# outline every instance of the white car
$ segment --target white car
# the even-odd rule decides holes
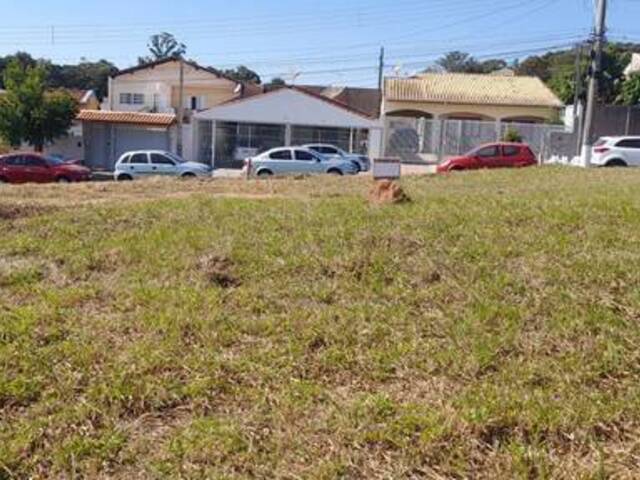
[[[341,149],[333,145],[327,144],[308,144],[302,146],[328,157],[334,157],[353,162],[361,172],[365,172],[369,170],[371,165],[370,159],[366,155],[352,154],[348,153]]]
[[[158,150],[146,150],[144,151],[134,151],[125,153],[120,157],[115,166],[114,177],[115,181],[123,181],[152,176],[175,176],[183,178],[191,178],[211,175],[212,169],[207,165],[195,162],[189,162],[185,161],[176,155],[170,152]]]
[[[591,160],[591,164],[598,166],[613,167],[640,166],[640,137],[636,136],[621,136],[617,137],[602,137],[593,145]]]
[[[257,156],[245,160],[244,172],[261,177],[276,175],[309,174],[332,174],[337,175],[358,174],[357,167],[350,161],[332,157],[326,157],[306,148],[300,147],[282,147],[269,150]]]

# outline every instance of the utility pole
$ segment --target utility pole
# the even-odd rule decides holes
[[[578,155],[581,151],[583,123],[584,115],[582,101],[583,86],[582,83],[582,68],[581,64],[583,45],[581,43],[576,45],[575,73],[574,90],[574,110],[573,114],[574,118],[573,128],[576,133],[576,151]]]
[[[385,54],[384,47],[381,47],[380,52],[379,61],[378,82],[378,87],[379,91],[382,91],[383,85],[384,63],[384,58]]]
[[[182,54],[179,57],[179,99],[177,115],[177,133],[176,152],[178,156],[183,156],[183,131],[184,109],[184,60]]]
[[[590,167],[592,140],[592,131],[596,98],[598,90],[598,84],[601,73],[602,54],[603,46],[605,40],[607,0],[598,0],[597,4],[596,19],[596,23],[594,35],[594,49],[591,54],[592,62],[586,108],[583,136],[582,157],[585,167]]]

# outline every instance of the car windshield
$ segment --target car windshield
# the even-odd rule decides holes
[[[186,161],[178,156],[170,152],[165,152],[164,155],[165,155],[173,160],[177,163],[185,163]]]

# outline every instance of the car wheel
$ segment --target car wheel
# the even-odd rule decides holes
[[[454,166],[450,168],[449,171],[452,172],[456,171],[457,172],[464,171],[464,168],[463,168],[459,166]]]
[[[362,168],[359,162],[352,162],[353,166],[355,167],[356,173],[357,174],[361,172],[362,170]]]
[[[335,169],[330,169],[327,173],[330,175],[341,176],[343,175],[343,172],[341,170]]]
[[[193,173],[191,172],[187,172],[183,174],[182,174],[180,178],[186,180],[194,179],[197,176]]]
[[[0,186],[4,186],[9,184],[9,183],[6,178],[0,177]]]
[[[607,162],[605,166],[608,167],[627,167],[627,163],[624,160],[620,159],[612,159]]]
[[[57,183],[62,184],[67,184],[72,182],[66,177],[58,177],[56,180]]]
[[[269,171],[271,170],[260,170],[257,174],[258,177],[261,178],[265,178],[273,176],[273,172]]]
[[[132,181],[133,179],[130,175],[126,174],[122,174],[117,177],[117,181],[121,182],[124,181]]]

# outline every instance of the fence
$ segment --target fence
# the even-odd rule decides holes
[[[386,121],[385,136],[385,156],[398,157],[405,163],[439,163],[448,157],[463,154],[480,145],[501,140],[509,128],[515,129],[523,139],[541,159],[547,159],[554,155],[551,133],[563,132],[566,127],[558,125],[519,123],[505,123],[490,121],[462,120],[453,120],[449,119],[435,120],[420,118],[398,117],[388,117]]]

